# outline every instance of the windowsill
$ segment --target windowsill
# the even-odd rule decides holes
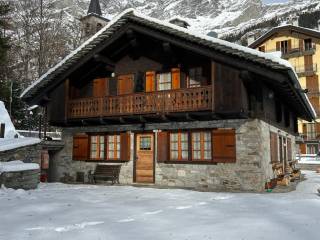
[[[199,160],[195,161],[197,160],[191,161],[181,161],[177,160],[179,161],[166,161],[162,163],[169,164],[186,164],[201,165],[215,165],[219,164],[217,162],[207,161],[201,161]]]
[[[89,162],[91,162],[100,163],[98,162],[103,163],[125,163],[131,161],[129,160],[100,160],[96,159],[90,160],[74,160],[73,158],[73,161]]]

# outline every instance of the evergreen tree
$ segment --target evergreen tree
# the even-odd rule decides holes
[[[9,5],[4,2],[0,0],[0,100],[6,103],[7,104],[10,99],[10,87],[7,82],[6,79],[7,55],[9,47],[8,43],[8,39],[6,36],[6,31],[8,24],[8,20],[7,18],[9,10]]]

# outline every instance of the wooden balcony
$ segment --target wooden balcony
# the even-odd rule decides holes
[[[121,116],[151,114],[162,114],[178,112],[210,111],[213,109],[212,102],[212,86],[205,86],[205,87],[182,89],[162,91],[143,93],[138,93],[116,96],[109,96],[98,98],[87,98],[72,100],[68,100],[68,118],[71,119],[87,118],[104,117]]]

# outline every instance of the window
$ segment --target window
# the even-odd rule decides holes
[[[189,143],[188,138],[188,133],[186,132],[182,132],[180,133],[170,133],[170,160],[188,160],[188,153],[189,149],[188,147]]]
[[[307,139],[316,139],[316,131],[315,124],[313,123],[308,123],[307,125],[306,123],[307,131]]]
[[[288,41],[281,41],[280,44],[280,48],[281,52],[285,54],[286,53],[288,53]]]
[[[211,160],[212,158],[211,141],[211,132],[193,132],[192,135],[192,159],[195,160]]]
[[[192,68],[189,70],[188,83],[188,87],[192,88],[193,87],[199,87],[201,86],[202,72],[202,68],[200,67],[196,67],[198,68]]]
[[[265,52],[265,46],[261,46],[257,49],[261,52]]]
[[[279,156],[280,162],[286,162],[287,160],[287,148],[286,141],[287,139],[285,137],[281,136],[279,136],[279,146],[278,144],[279,150]]]
[[[317,144],[307,144],[307,154],[317,154],[319,151],[319,145]]]
[[[104,136],[91,136],[90,141],[90,158],[93,159],[104,159],[105,155],[105,140]]]
[[[312,49],[312,39],[304,39],[304,50],[307,51]]]
[[[108,137],[107,135],[108,143],[107,149],[108,155],[108,159],[111,160],[115,160],[120,159],[120,135],[109,135]]]
[[[172,81],[171,74],[170,72],[168,73],[161,73],[157,74],[157,90],[161,91],[162,90],[168,90],[172,89]]]
[[[151,141],[151,136],[141,136],[140,139],[140,150],[148,151],[152,150],[151,144],[152,140]]]

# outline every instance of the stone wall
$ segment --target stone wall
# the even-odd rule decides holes
[[[295,137],[261,120],[242,120],[232,120],[208,121],[188,123],[178,123],[150,125],[143,126],[145,130],[156,129],[182,129],[217,128],[232,128],[236,129],[236,149],[237,159],[236,163],[200,164],[177,164],[157,163],[155,151],[155,184],[160,186],[171,187],[192,188],[201,190],[228,191],[252,191],[257,192],[264,191],[265,183],[269,180],[274,177],[274,175],[270,161],[270,131],[273,131],[292,139],[293,144]],[[66,128],[63,132],[64,149],[54,156],[50,165],[51,171],[54,176],[54,181],[60,181],[64,180],[75,181],[77,172],[84,172],[87,180],[87,172],[95,168],[97,162],[72,161],[73,138],[73,134],[79,132],[107,132],[116,129],[120,130],[137,130],[137,126],[132,129],[128,126],[122,126],[123,129],[116,128],[113,126],[102,126],[99,127]],[[122,164],[120,179],[121,184],[133,184],[133,179],[134,133],[131,133],[131,161]],[[294,148],[292,156],[295,156]],[[157,142],[156,136],[154,141]]]
[[[42,148],[40,144],[36,144],[36,145],[27,146],[16,149],[0,152],[0,162],[6,162],[15,160],[19,160],[30,163],[36,163],[40,164],[41,162],[41,152]]]

